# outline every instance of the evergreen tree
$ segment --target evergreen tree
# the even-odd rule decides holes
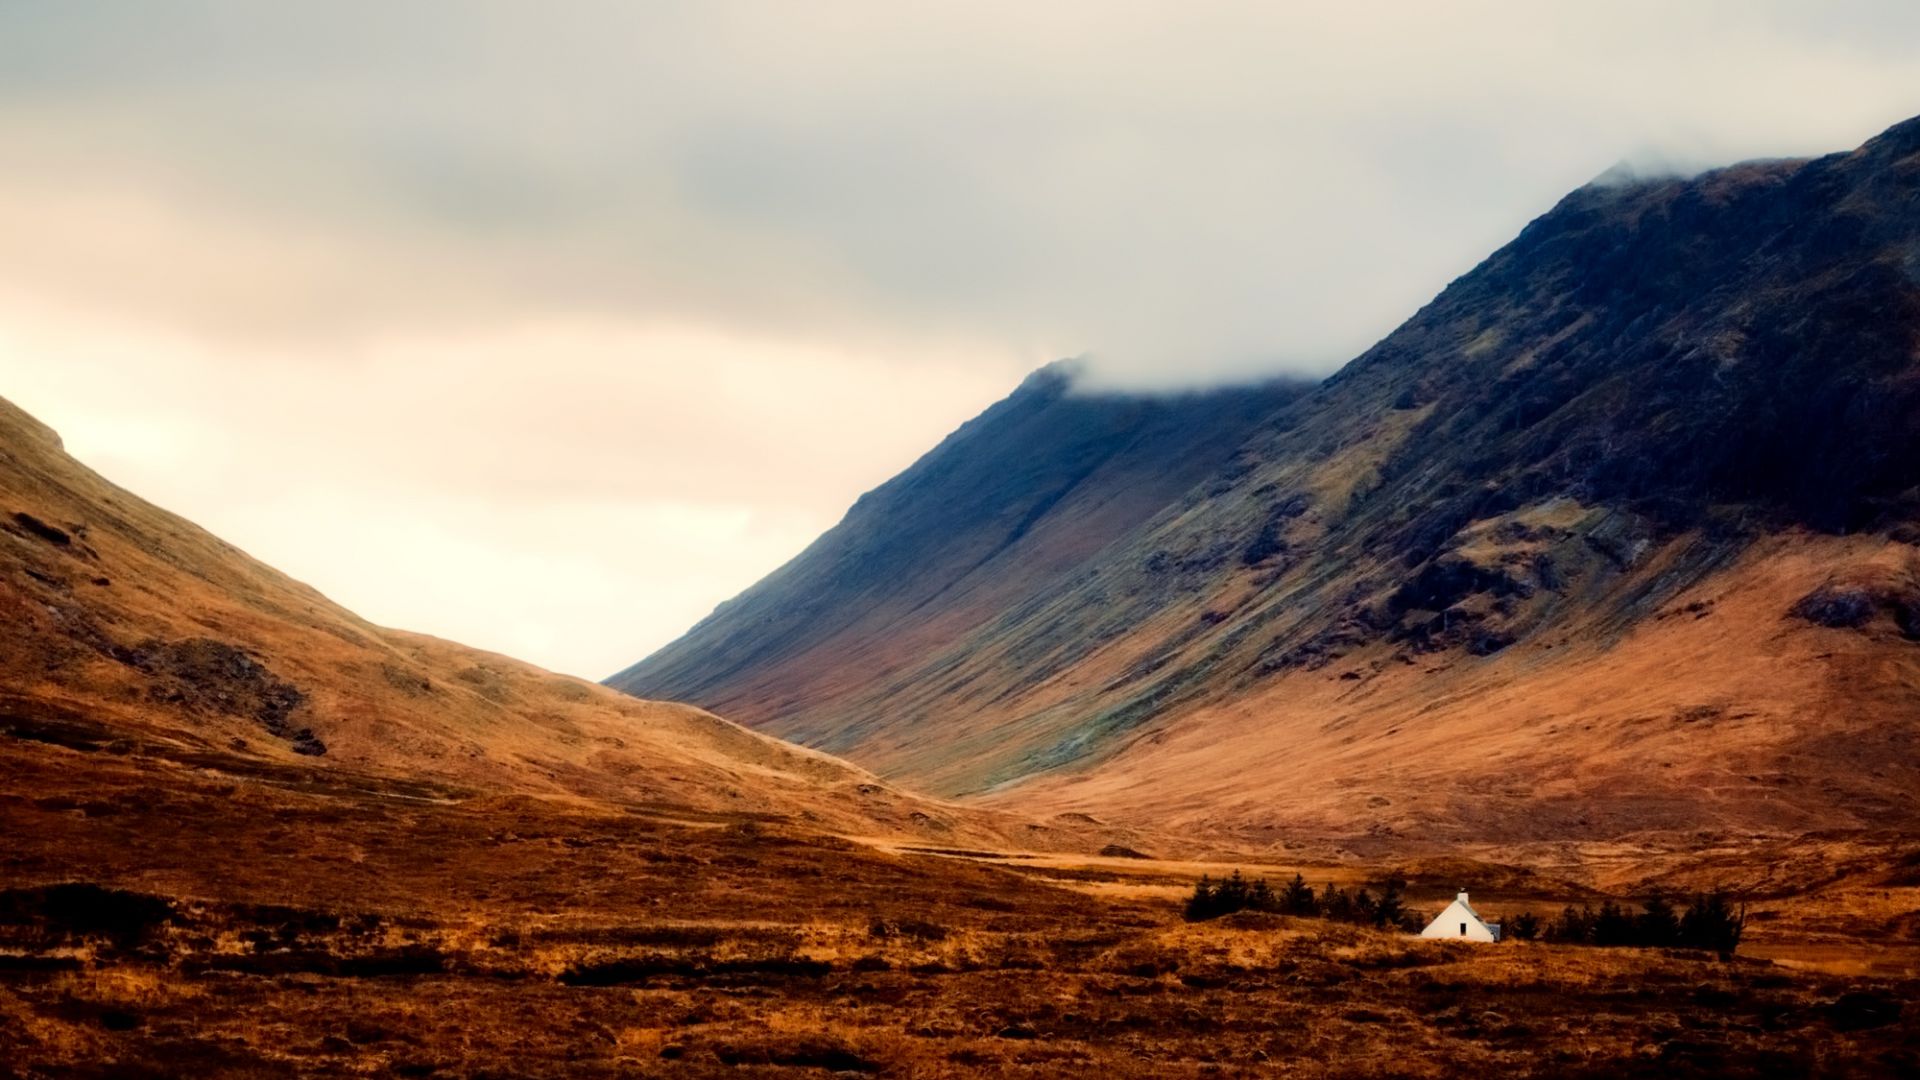
[[[1616,946],[1635,944],[1635,921],[1623,908],[1611,901],[1606,901],[1592,923],[1592,944],[1599,946]]]
[[[1644,901],[1643,910],[1636,920],[1635,943],[1646,947],[1668,947],[1677,943],[1680,929],[1679,918],[1673,905],[1662,892],[1656,891]]]
[[[1216,909],[1216,889],[1208,876],[1204,876],[1196,885],[1194,892],[1187,902],[1184,917],[1189,921],[1200,921],[1212,918],[1218,913]]]
[[[1691,948],[1712,950],[1725,957],[1731,957],[1737,949],[1743,934],[1746,911],[1743,905],[1736,911],[1726,895],[1717,889],[1707,893],[1696,895],[1679,923],[1677,938],[1679,944]]]
[[[1402,923],[1406,910],[1401,894],[1402,882],[1395,878],[1387,882],[1381,896],[1373,909],[1373,922],[1377,927],[1398,927]]]
[[[1228,877],[1216,883],[1209,877],[1203,877],[1188,900],[1185,911],[1188,921],[1200,921],[1247,910],[1270,912],[1282,910],[1282,902],[1264,878],[1249,882],[1238,869]]]
[[[1526,911],[1510,920],[1503,930],[1503,936],[1509,936],[1518,940],[1531,941],[1537,938],[1541,930],[1541,921],[1530,911]]]
[[[1324,900],[1322,906],[1322,914],[1326,919],[1334,921],[1351,921],[1354,914],[1354,906],[1353,899],[1349,894],[1330,883],[1324,891]]]
[[[1216,914],[1224,915],[1243,910],[1248,906],[1249,884],[1237,868],[1228,878],[1219,885],[1215,898]]]
[[[1305,883],[1302,875],[1296,873],[1295,878],[1287,884],[1280,895],[1281,909],[1287,913],[1298,916],[1311,916],[1319,914],[1319,906],[1313,888]]]
[[[1356,893],[1353,900],[1352,910],[1349,917],[1351,921],[1362,924],[1375,922],[1376,901],[1363,885]]]
[[[1548,938],[1552,941],[1570,944],[1586,944],[1592,942],[1592,931],[1594,917],[1590,908],[1584,907],[1577,909],[1569,904],[1549,930]]]

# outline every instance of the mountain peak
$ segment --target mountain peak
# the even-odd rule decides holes
[[[1085,374],[1088,364],[1084,357],[1068,357],[1054,360],[1035,370],[1025,377],[1016,389],[1016,393],[1063,393],[1071,389]]]
[[[1902,679],[1920,680],[1904,586],[1920,522],[1920,296],[1910,261],[1920,238],[1920,172],[1896,165],[1913,123],[1876,139],[1873,153],[1745,163],[1687,178],[1621,178],[1580,188],[1324,385],[1272,398],[1134,399],[1025,393],[1066,379],[1051,367],[862,503],[858,513],[711,623],[613,680],[621,689],[692,700],[945,794],[988,792],[1054,811],[1192,813],[1243,825],[1275,817],[1333,828],[1401,830],[1441,816],[1486,838],[1565,829],[1549,799],[1516,818],[1495,791],[1524,791],[1571,759],[1594,773],[1577,814],[1617,830],[1691,827],[1710,817],[1737,828],[1862,824],[1885,794],[1844,759],[1873,721],[1814,707],[1822,680],[1846,679],[1854,696],[1912,715]],[[1754,718],[1754,767],[1792,753],[1817,797],[1725,795],[1719,755],[1687,734],[1693,712]],[[1840,569],[1876,584],[1841,604],[1800,602]],[[1843,610],[1857,625],[1814,632],[1793,611]],[[1679,683],[1659,657],[1700,657]]]
[[[1889,161],[1901,160],[1920,152],[1920,115],[1892,126],[1860,147],[1860,153],[1884,158]]]

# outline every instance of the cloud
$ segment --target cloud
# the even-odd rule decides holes
[[[595,674],[632,658],[774,563],[880,479],[1047,359],[1091,354],[1090,386],[1169,389],[1283,371],[1324,373],[1359,352],[1560,197],[1622,159],[1705,163],[1846,149],[1918,107],[1920,8],[1861,0],[1546,5],[1518,0],[1328,5],[1096,0],[798,4],[339,0],[327,4],[18,0],[0,6],[1,389],[70,431],[103,468],[382,618],[489,644],[523,633],[547,642],[531,658]],[[678,590],[685,559],[669,533],[728,554],[643,626],[603,612]],[[499,608],[457,600],[466,573],[503,583]],[[394,567],[375,591],[352,586],[378,552]],[[323,526],[298,520],[301,505],[329,508]]]
[[[1617,4],[1584,11],[1515,3],[1357,5],[1345,12],[1291,5],[1095,3],[570,5],[562,11],[525,3],[265,5],[204,0],[173,5],[16,3],[0,15],[0,96],[9,136],[0,164],[7,201],[68,238],[10,260],[15,283],[113,300],[214,333],[363,334],[469,325],[531,309],[704,323],[820,340],[880,342],[905,354],[928,339],[1007,343],[1042,353],[1107,352],[1141,374],[1263,357],[1271,364],[1325,370],[1359,350],[1565,190],[1648,148],[1690,160],[1811,152],[1848,146],[1912,109],[1920,49],[1889,49],[1889,37],[1920,43],[1909,4],[1850,4],[1844,18],[1812,18],[1796,4]]]

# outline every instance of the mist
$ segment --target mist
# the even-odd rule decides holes
[[[1795,4],[1612,5],[1585,13],[1512,3],[1365,5],[1347,14],[1240,4],[893,5],[844,3],[802,12],[752,4],[571,4],[564,18],[523,2],[273,5],[193,0],[179,5],[14,3],[0,13],[0,184],[11,257],[0,283],[217,337],[307,343],[465,330],[548,314],[689,323],[894,352],[905,365],[931,340],[1048,357],[1094,352],[1113,379],[1144,384],[1275,370],[1324,372],[1361,350],[1564,193],[1623,159],[1705,165],[1850,147],[1914,108],[1920,49],[1891,50],[1888,40],[1920,33],[1904,4],[1853,4],[1844,34],[1811,35]]]
[[[1920,18],[1907,3],[1737,3],[1269,5],[1232,3],[684,4],[452,2],[291,4],[14,1],[0,11],[0,391],[40,413],[92,462],[371,614],[595,676],[647,651],[801,547],[854,499],[1052,358],[1087,355],[1086,388],[1170,392],[1284,374],[1323,376],[1365,349],[1562,196],[1623,159],[1703,165],[1847,149],[1920,107]],[[283,431],[264,401],[329,450],[261,454],[242,484],[207,482]],[[496,608],[455,599],[475,574],[503,583]],[[385,560],[379,588],[359,586],[371,551]],[[550,528],[504,528],[505,506]],[[381,425],[373,444],[324,434]],[[451,535],[471,557],[443,558]]]

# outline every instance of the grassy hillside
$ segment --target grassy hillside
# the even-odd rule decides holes
[[[353,783],[415,797],[450,798],[513,793],[565,800],[602,800],[652,811],[745,813],[801,822],[820,830],[899,832],[933,838],[1000,836],[992,816],[963,812],[902,793],[855,766],[752,732],[690,706],[636,700],[597,685],[433,638],[373,626],[204,531],[113,486],[66,455],[53,431],[0,400],[0,759],[52,749],[67,751],[79,770],[130,755],[160,768],[213,769],[254,782],[293,786]]]

